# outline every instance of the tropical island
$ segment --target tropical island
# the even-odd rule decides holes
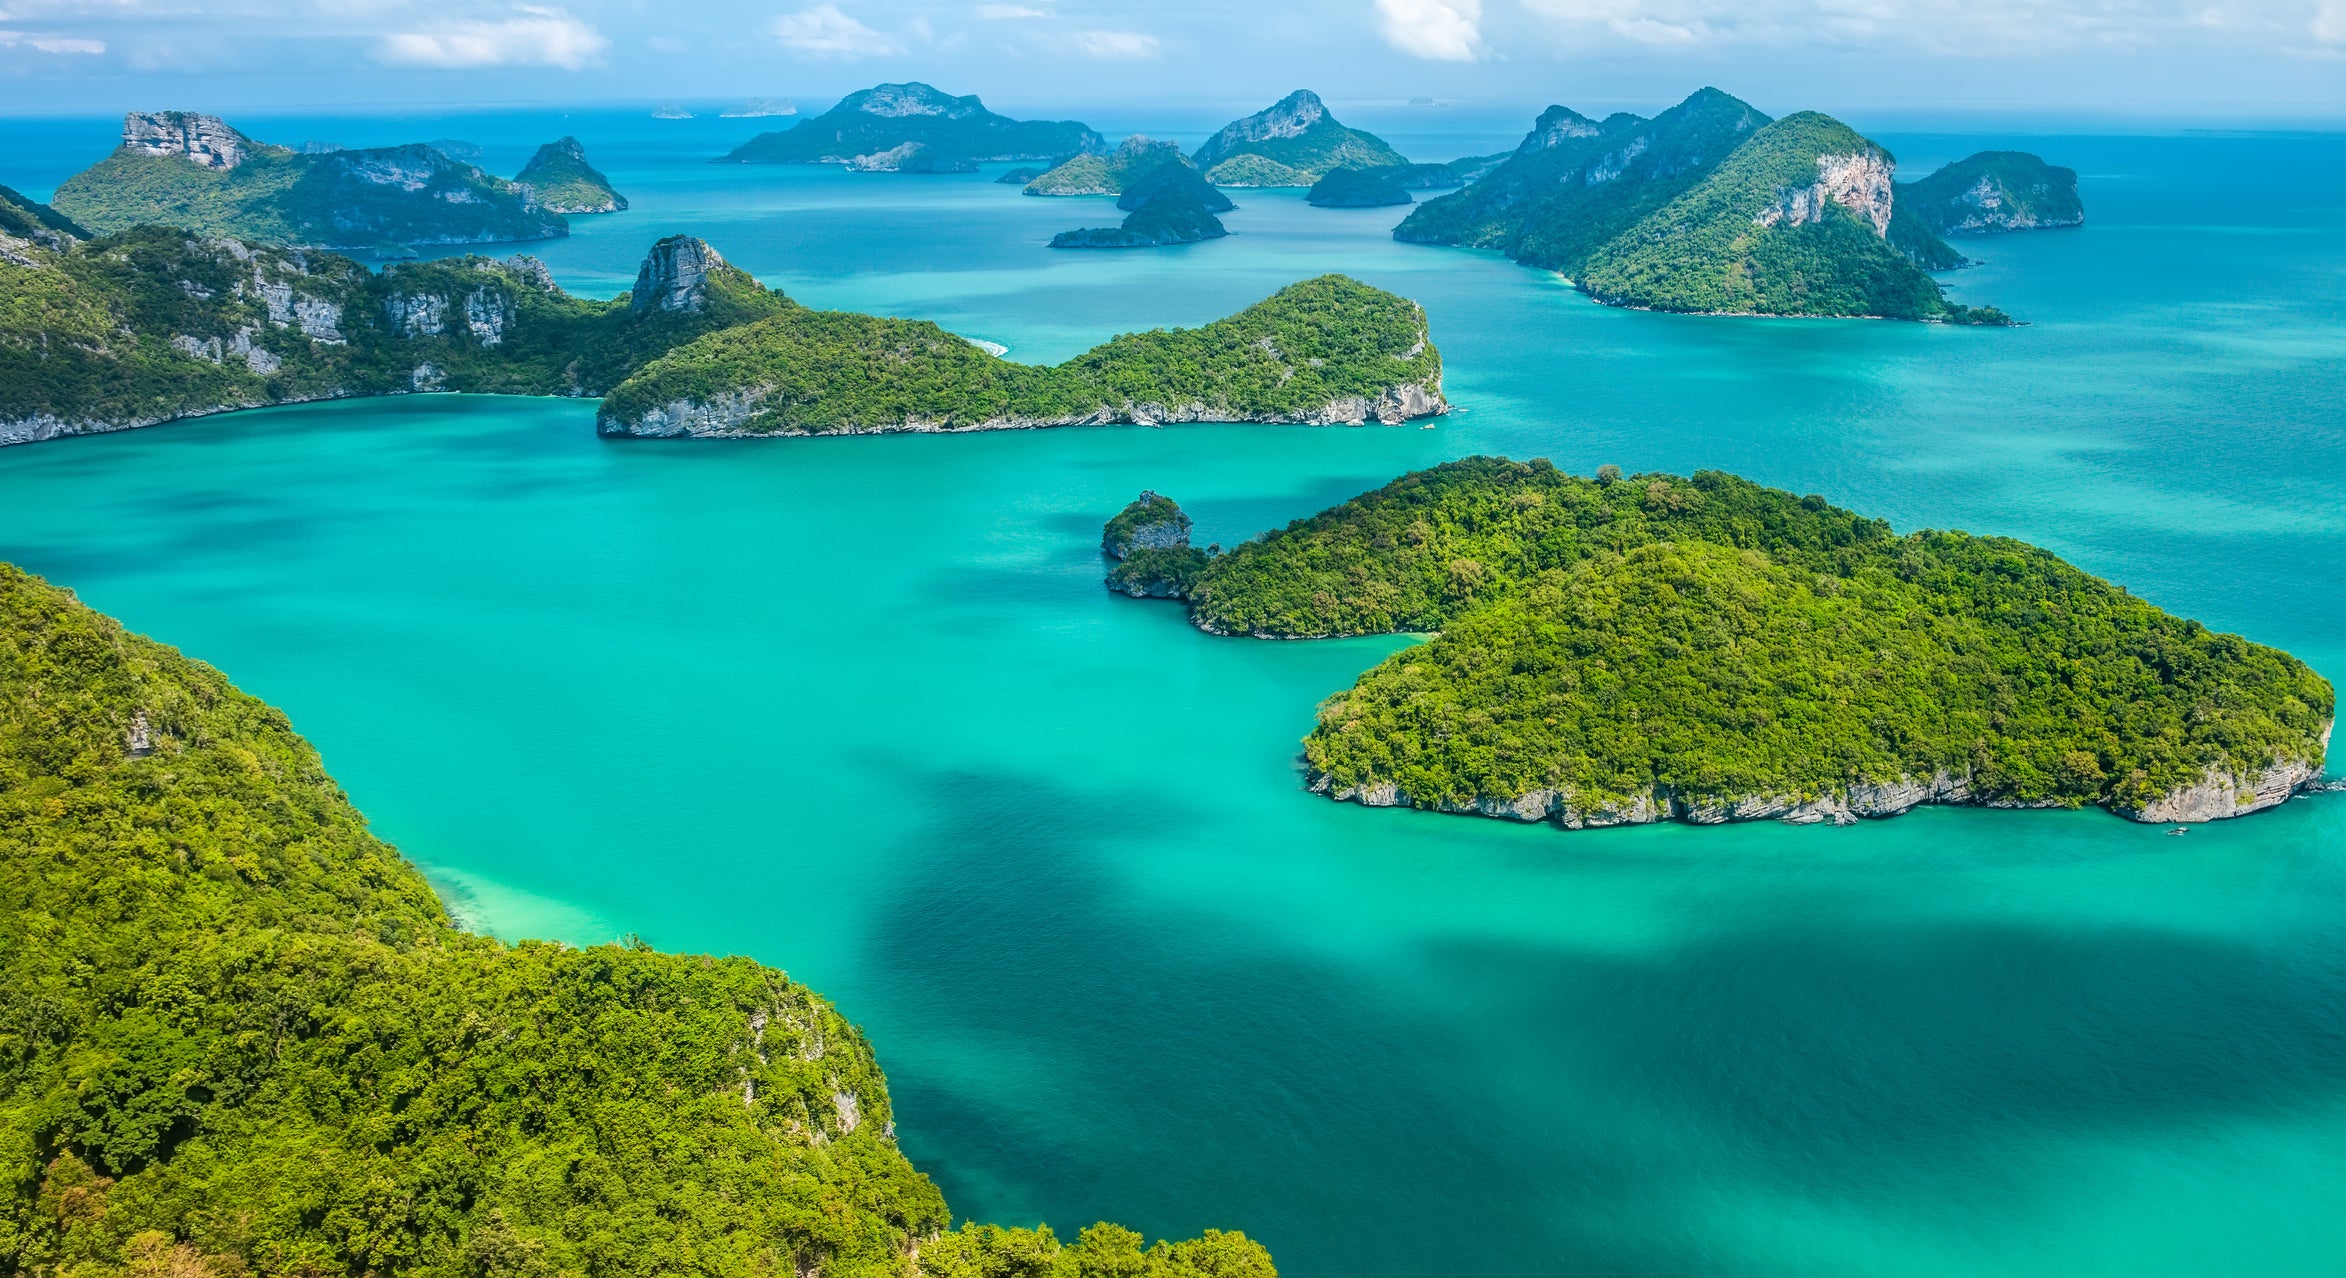
[[[1676,820],[1703,823],[1756,819],[1845,823],[1933,803],[2017,807],[2099,806],[2139,822],[2220,820],[2280,804],[2319,778],[2335,716],[2335,690],[2294,656],[2174,616],[2025,542],[1953,532],[1893,533],[1887,523],[1722,473],[1571,476],[1546,463],[1477,457],[1422,471],[1195,564],[1177,593],[1187,601],[1194,625],[1216,634],[1287,638],[1403,633],[1434,636],[1389,658],[1326,703],[1304,747],[1311,789],[1341,800],[1588,827]]]
[[[1931,232],[1944,236],[1980,235],[2032,229],[2082,226],[2084,213],[2075,170],[2048,164],[2031,153],[1989,150],[1951,163],[1916,181],[1898,186],[1897,202]]]
[[[1167,164],[1195,168],[1177,145],[1136,134],[1126,138],[1115,150],[1104,155],[1079,152],[1026,181],[1022,194],[1033,196],[1123,195],[1128,182]]]
[[[1053,248],[1145,248],[1191,243],[1227,235],[1227,230],[1216,214],[1232,210],[1234,204],[1176,153],[1155,164],[1120,176],[1118,207],[1130,213],[1120,226],[1112,228],[1089,228],[1059,233],[1050,243]]]
[[[1134,597],[1186,598],[1203,568],[1220,549],[1201,550],[1191,545],[1192,520],[1175,502],[1152,491],[1144,491],[1103,527],[1102,554],[1114,562],[1106,578],[1109,587]]]
[[[1123,335],[1057,366],[1026,365],[997,357],[931,323],[793,307],[770,318],[709,334],[654,359],[609,393],[598,416],[598,429],[609,436],[730,437],[907,431],[928,433],[1055,426],[1215,421],[1321,424],[1400,423],[1449,411],[1441,387],[1441,361],[1417,303],[1332,274],[1290,286],[1236,315],[1193,329],[1163,329]]]
[[[1107,149],[1101,136],[1077,121],[1019,121],[988,111],[977,96],[951,96],[921,82],[880,85],[853,93],[822,115],[804,118],[788,130],[760,134],[713,162],[723,163],[816,163],[854,165],[862,159],[864,168],[914,172],[873,159],[910,145],[926,148],[928,172],[939,163],[1042,160],[1055,162],[1078,153],[1098,154]]]
[[[74,220],[20,196],[0,200],[0,282],[13,304],[0,319],[0,444],[33,442],[274,404],[441,390],[524,395],[606,396],[598,428],[611,435],[891,430],[1163,420],[1397,421],[1444,412],[1438,356],[1415,304],[1337,276],[1303,283],[1240,315],[1202,328],[1126,336],[1053,370],[1004,362],[929,323],[811,310],[760,284],[697,237],[669,236],[647,253],[632,291],[606,302],[566,294],[536,259],[468,257],[394,264],[377,274],[343,255],[300,252],[152,227],[91,239]],[[927,352],[915,362],[880,357],[880,351]]]
[[[589,215],[626,210],[628,202],[587,159],[582,144],[574,137],[567,136],[541,147],[514,180],[516,184],[530,188],[540,206],[563,215]]]
[[[1621,112],[1598,122],[1561,106],[1549,107],[1509,159],[1463,190],[1419,205],[1394,231],[1407,242],[1498,248],[1525,264],[1557,271],[1596,300],[1614,305],[1692,313],[1876,317],[1958,323],[2009,323],[2001,311],[1951,303],[1926,271],[1960,264],[1963,259],[1916,217],[1899,215],[1890,153],[1830,117],[1806,111],[1777,122],[1724,92],[1707,87],[1650,120]]]
[[[1268,1252],[1235,1231],[1143,1248],[1141,1235],[1103,1222],[1064,1245],[1048,1230],[953,1224],[942,1194],[898,1148],[887,1083],[864,1035],[817,993],[748,958],[660,953],[644,945],[507,944],[458,929],[420,872],[374,834],[284,715],[172,649],[133,634],[40,579],[0,566],[0,1007],[12,1008],[0,1080],[0,1256],[11,1272],[167,1275],[298,1274],[818,1273],[836,1278],[1130,1275],[1134,1278],[1276,1278]]]
[[[1315,93],[1300,89],[1262,111],[1226,125],[1196,151],[1191,159],[1214,185],[1240,187],[1309,187],[1333,169],[1405,166],[1408,160],[1375,135],[1342,126]]]
[[[1405,205],[1412,203],[1414,198],[1401,178],[1408,166],[1389,166],[1376,168],[1344,168],[1331,171],[1311,186],[1305,200],[1314,207],[1363,208]]]
[[[412,246],[513,242],[564,236],[569,228],[561,213],[542,203],[527,186],[492,176],[436,147],[422,144],[309,153],[255,141],[211,115],[182,112],[130,112],[125,118],[120,146],[112,155],[62,183],[52,201],[63,215],[101,234],[148,226],[173,226],[203,236],[227,236],[292,248],[323,248],[401,257]]]

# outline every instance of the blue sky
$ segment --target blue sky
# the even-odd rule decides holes
[[[1335,99],[1426,96],[1489,104],[1564,102],[1590,107],[1665,102],[1708,82],[1764,104],[1842,111],[1968,111],[2145,119],[2346,120],[2346,0],[1194,0],[1146,5],[1098,0],[867,0],[472,4],[433,0],[0,0],[0,103],[12,114],[119,110],[131,105],[240,110],[789,96],[814,105],[878,81],[919,78],[1007,109],[1069,109],[1105,102],[1252,103],[1304,85]]]

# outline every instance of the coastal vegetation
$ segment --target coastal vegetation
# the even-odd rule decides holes
[[[1442,412],[1440,359],[1416,303],[1334,274],[1290,286],[1236,315],[1193,329],[1166,329],[1123,335],[1055,367],[1001,360],[931,323],[797,308],[690,342],[651,362],[609,393],[598,426],[609,434],[657,435],[776,434],[963,429],[1166,420],[1325,421],[1399,420]]]
[[[1464,190],[1420,204],[1394,231],[1404,241],[1496,248],[1529,265],[1559,272],[1600,302],[1653,309],[1708,313],[1882,317],[1966,323],[2009,323],[2000,311],[1950,303],[1926,272],[1961,265],[1964,259],[1901,205],[1890,154],[1839,122],[1809,111],[1775,122],[1733,96],[1707,87],[1649,121],[1623,112],[1597,121],[1560,106],[1549,107],[1510,158]]]
[[[1269,1254],[1237,1232],[1142,1248],[1140,1235],[1102,1223],[1065,1247],[1047,1230],[951,1225],[944,1198],[898,1149],[887,1085],[865,1037],[819,994],[748,958],[662,953],[643,945],[506,944],[456,929],[421,874],[375,835],[281,712],[240,692],[216,671],[124,629],[38,579],[0,564],[0,1272],[114,1278],[169,1275],[823,1275],[845,1278],[1147,1275],[1151,1278],[1274,1278]]]
[[[604,213],[625,210],[629,202],[611,186],[607,178],[587,161],[583,146],[576,138],[567,136],[541,147],[514,180],[531,189],[540,205],[558,214],[573,215]]]
[[[987,110],[976,96],[950,96],[924,83],[884,84],[850,94],[825,114],[801,119],[792,129],[760,134],[715,161],[722,163],[851,163],[914,143],[927,148],[932,164],[955,161],[1036,160],[1059,161],[1076,154],[1099,154],[1107,149],[1100,135],[1075,121],[1018,121]]]
[[[1196,151],[1192,160],[1215,185],[1241,187],[1310,186],[1334,168],[1404,166],[1408,160],[1375,135],[1342,126],[1315,93],[1299,89],[1265,110],[1226,125]]]
[[[2033,153],[1990,150],[1950,163],[1912,183],[1900,185],[1897,202],[1922,225],[1938,235],[1974,235],[2016,230],[2081,226],[2084,213],[2075,170],[2048,164]]]
[[[520,187],[424,144],[313,153],[257,142],[212,116],[178,112],[131,112],[125,119],[121,145],[112,155],[62,183],[53,201],[59,212],[99,233],[121,232],[144,226],[171,226],[206,237],[228,236],[277,246],[337,249],[401,257],[409,246],[510,242],[567,235],[567,222]]]
[[[2176,800],[2217,780],[2276,800],[2319,771],[2336,702],[2331,686],[2290,655],[2173,616],[2028,544],[1955,532],[1894,533],[1884,522],[1718,472],[1577,478],[1549,465],[1483,457],[1424,470],[1203,562],[1186,592],[1194,621],[1212,632],[1294,638],[1418,631],[1437,637],[1391,657],[1326,704],[1304,749],[1317,786],[1343,798],[1575,822],[1796,814],[1839,819],[1937,800],[2044,806],[2102,805],[2125,814],[2229,815],[2233,807]]]

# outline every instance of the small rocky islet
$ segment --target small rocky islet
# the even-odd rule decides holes
[[[1287,639],[1418,632],[1433,638],[1390,657],[1326,703],[1304,746],[1309,788],[1337,799],[1585,828],[1675,820],[1703,824],[1756,819],[1844,823],[1936,803],[2019,808],[2099,806],[2140,823],[2201,822],[2261,811],[2318,786],[2335,718],[2333,687],[2292,655],[2173,616],[2024,542],[1952,532],[1893,533],[1884,522],[1720,473],[1571,476],[1548,464],[1476,457],[1418,472],[1221,554],[1192,549],[1188,517],[1150,492],[1106,528],[1111,590],[1185,601],[1193,624],[1211,633]]]

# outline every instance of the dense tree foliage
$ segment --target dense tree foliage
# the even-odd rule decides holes
[[[1872,155],[1886,166],[1891,157],[1844,125],[1809,111],[1776,122],[1729,95],[1707,87],[1649,121],[1622,113],[1599,121],[1551,106],[1512,157],[1466,189],[1419,205],[1394,231],[1404,241],[1498,248],[1521,262],[1561,272],[1600,301],[1662,310],[1793,315],[1849,315],[1985,323],[2008,322],[1999,311],[1950,304],[1925,271],[1951,269],[1965,260],[1896,200],[1886,235],[1836,202],[1826,201],[1821,220],[1791,219],[1764,225],[1759,217],[1787,194],[1816,184],[1820,155]]]
[[[1286,420],[1319,412],[1336,400],[1374,397],[1407,383],[1438,391],[1441,365],[1416,304],[1344,277],[1326,276],[1293,285],[1237,315],[1197,328],[1126,334],[1058,366],[1044,367],[997,359],[931,323],[798,309],[755,324],[714,333],[655,360],[612,392],[602,408],[605,425],[621,429],[676,404],[753,403],[744,431],[786,433],[916,428],[952,429],[1017,419],[1042,424],[1196,416],[1227,420]]]
[[[1697,185],[1589,254],[1580,282],[1598,300],[1665,310],[2002,322],[2001,314],[1946,303],[1936,282],[1863,217],[1830,198],[1818,198],[1807,219],[1789,215],[1770,225],[1759,218],[1786,197],[1819,182],[1819,157],[1866,156],[1887,167],[1891,157],[1845,125],[1815,112],[1802,112],[1761,128]]]
[[[506,945],[454,929],[422,877],[375,837],[279,712],[236,691],[216,672],[122,629],[36,579],[0,564],[0,1272],[71,1275],[773,1275],[1163,1275],[1167,1278],[1270,1278],[1268,1255],[1235,1233],[1140,1251],[1137,1235],[1100,1225],[1064,1249],[1046,1231],[975,1228],[949,1235],[943,1199],[895,1148],[887,1089],[866,1040],[820,997],[758,963],[613,946]]]
[[[1424,203],[1396,228],[1395,237],[1406,241],[1497,248],[1520,261],[1577,278],[1591,253],[1703,179],[1770,118],[1740,100],[1713,88],[1704,88],[1649,121],[1623,112],[1597,122],[1561,106],[1548,108],[1513,156],[1461,192]]]
[[[1199,623],[1222,632],[1298,636],[1438,630],[1432,643],[1397,654],[1327,705],[1305,748],[1314,768],[1344,790],[1391,783],[1423,807],[1557,789],[1587,808],[1657,789],[1680,796],[1819,795],[1859,782],[1955,775],[1982,798],[2131,807],[2218,768],[2249,776],[2280,759],[2317,760],[2335,701],[2330,685],[2289,655],[2174,617],[2029,545],[1944,531],[1895,536],[1882,522],[1715,472],[1581,480],[1547,465],[1479,457],[1414,474],[1205,563],[1189,595]]]
[[[1413,203],[1413,198],[1402,184],[1402,176],[1406,170],[1430,166],[1386,166],[1375,168],[1350,168],[1334,170],[1321,178],[1308,191],[1306,201],[1314,206],[1348,208],[1396,206]]]
[[[0,422],[46,417],[83,426],[141,424],[189,414],[282,402],[432,389],[529,394],[601,394],[655,355],[703,333],[793,308],[793,304],[730,266],[709,273],[699,310],[635,312],[627,297],[601,303],[565,294],[534,259],[459,258],[394,265],[378,275],[340,255],[296,252],[148,227],[60,249],[31,248],[0,260]]]
[[[1132,182],[1168,165],[1195,173],[1195,167],[1175,144],[1136,134],[1125,139],[1115,150],[1104,156],[1085,153],[1072,156],[1027,182],[1022,193],[1037,196],[1126,194]],[[1226,211],[1230,206],[1226,200],[1214,211]],[[1119,207],[1136,208],[1138,200]]]

